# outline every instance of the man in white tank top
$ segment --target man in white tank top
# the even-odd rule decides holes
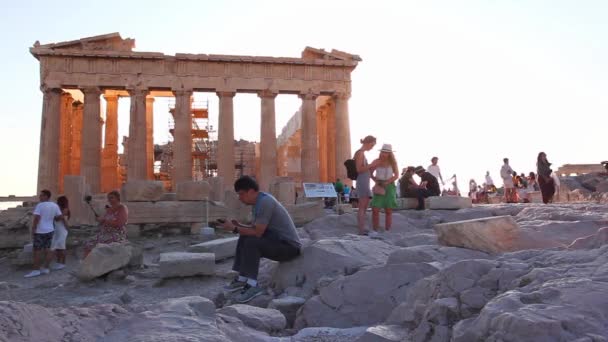
[[[438,157],[433,157],[431,160],[432,164],[428,166],[427,171],[437,178],[439,180],[440,180],[442,185],[445,185],[444,181],[441,174],[440,168],[437,164],[438,160]]]
[[[34,269],[24,277],[28,278],[50,273],[49,265],[53,255],[53,251],[49,251],[54,231],[54,221],[61,218],[62,214],[59,206],[55,203],[50,201],[51,194],[49,190],[42,190],[39,196],[40,201],[36,206],[33,213],[34,215],[31,231],[32,231],[33,249],[33,263]],[[45,255],[44,267],[41,267],[41,257]]]

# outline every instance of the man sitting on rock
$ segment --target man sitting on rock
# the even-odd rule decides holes
[[[234,184],[235,190],[238,194],[239,200],[245,204],[253,206],[253,220],[251,225],[242,224],[234,220],[227,220],[218,226],[239,235],[233,269],[239,273],[238,278],[234,279],[225,289],[231,292],[242,291],[235,299],[237,303],[245,303],[265,292],[258,286],[257,281],[260,259],[263,257],[280,262],[292,260],[300,255],[301,244],[296,229],[295,225],[284,206],[271,195],[264,192],[260,192],[258,183],[252,178],[248,176],[242,176]]]
[[[414,171],[421,179],[420,186],[421,189],[418,189],[417,192],[419,204],[416,210],[424,210],[424,198],[432,196],[439,196],[441,192],[437,178],[427,171],[421,166],[417,166]]]

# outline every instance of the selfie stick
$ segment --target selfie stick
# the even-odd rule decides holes
[[[93,198],[89,195],[85,196],[85,201],[93,212],[96,218],[100,217],[99,216],[98,214],[91,204],[91,199]]]

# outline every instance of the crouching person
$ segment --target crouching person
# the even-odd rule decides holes
[[[241,291],[234,300],[239,303],[245,303],[264,293],[264,289],[260,288],[257,283],[257,279],[260,261],[262,257],[280,262],[292,260],[300,255],[301,244],[296,230],[295,225],[284,206],[271,195],[260,191],[257,182],[249,176],[242,176],[235,182],[234,186],[240,201],[247,205],[253,205],[252,225],[241,224],[235,220],[226,220],[220,227],[239,235],[233,268],[239,274],[238,278],[234,279],[225,289],[231,292]]]

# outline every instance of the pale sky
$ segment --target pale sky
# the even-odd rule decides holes
[[[431,156],[437,156],[445,179],[456,172],[461,191],[466,192],[468,180],[474,177],[480,185],[486,170],[498,181],[502,157],[510,157],[512,168],[519,173],[534,171],[537,152],[545,151],[555,168],[565,163],[597,163],[608,158],[606,147],[608,98],[608,1],[494,1],[490,0],[470,1],[267,1],[57,1],[3,1],[0,13],[0,29],[3,47],[0,56],[0,138],[3,160],[0,169],[0,194],[34,195],[36,188],[42,95],[39,89],[39,63],[28,51],[36,40],[44,44],[120,31],[123,38],[135,38],[137,51],[228,54],[297,57],[306,46],[340,50],[360,55],[363,60],[352,74],[352,97],[349,104],[353,152],[359,145],[358,140],[368,134],[377,135],[379,144],[392,143],[400,167],[420,165],[429,166]],[[260,102],[256,96],[239,94],[235,98],[235,138],[259,141]],[[295,96],[282,95],[277,98],[277,134],[300,104]],[[155,138],[158,143],[167,140],[167,102],[159,99],[155,105]],[[217,127],[217,99],[214,94],[200,94],[199,99],[209,100],[212,124]],[[127,134],[128,103],[126,99],[120,102],[120,135]],[[367,153],[370,160],[378,156],[375,150]]]

